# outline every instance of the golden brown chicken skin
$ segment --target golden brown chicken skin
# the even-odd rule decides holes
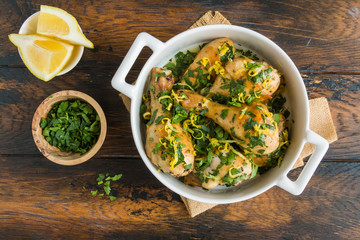
[[[232,158],[235,158],[228,163],[226,163],[231,152],[229,151],[216,151],[213,155],[212,161],[210,165],[201,173],[204,180],[201,186],[207,189],[212,189],[219,185],[230,185],[234,186],[237,185],[243,181],[249,179],[251,175],[252,170],[252,166],[250,161],[236,155]]]
[[[243,93],[243,97],[254,95],[261,101],[269,99],[278,88],[281,81],[281,74],[274,68],[266,62],[257,62],[245,57],[239,57],[232,60],[228,61],[225,67],[225,74],[217,76],[209,92],[210,95],[220,94],[227,97],[240,97],[238,96]],[[233,91],[236,87],[237,91]]]
[[[239,140],[239,144],[249,151],[257,154],[264,155],[268,154],[276,150],[279,144],[279,137],[277,125],[267,107],[263,104],[256,102],[249,106],[237,107],[227,106],[214,102],[199,94],[193,92],[181,90],[183,91],[178,91],[179,95],[181,92],[187,96],[186,100],[181,101],[181,105],[188,111],[192,110],[199,112],[208,109],[204,115],[214,121],[219,125],[227,132]]]
[[[255,165],[258,166],[262,167],[267,165],[267,164],[270,159],[270,155],[257,155],[253,156],[252,160]],[[285,125],[286,121],[285,117],[281,114],[277,114],[279,115],[279,122],[278,126],[279,136],[280,137],[279,141],[284,141],[284,139],[282,139],[282,134],[285,129]]]
[[[175,177],[185,176],[193,170],[194,156],[194,148],[191,138],[187,132],[183,130],[180,124],[171,123],[171,113],[165,110],[159,100],[158,94],[166,90],[171,90],[174,83],[174,80],[171,71],[159,68],[153,68],[151,74],[150,87],[151,109],[152,121],[148,124],[145,148],[146,153],[150,160],[164,172],[169,173]]]
[[[197,54],[192,64],[188,68],[183,77],[181,81],[188,84],[195,89],[199,87],[203,87],[202,83],[212,79],[217,75],[219,70],[223,67],[220,59],[228,54],[233,55],[235,50],[233,42],[227,38],[220,38],[215,40],[214,40],[204,46]]]

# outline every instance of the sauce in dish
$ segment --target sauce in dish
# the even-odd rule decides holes
[[[159,170],[178,178],[185,183],[207,189],[212,189],[219,185],[234,186],[272,168],[280,165],[286,150],[289,145],[287,119],[290,113],[284,106],[286,100],[282,95],[285,85],[284,80],[280,72],[268,63],[258,58],[255,54],[236,45],[229,38],[219,38],[200,46],[195,50],[179,52],[163,68],[152,68],[148,92],[143,94],[143,103],[140,110],[140,114],[147,127],[145,149],[147,155]]]

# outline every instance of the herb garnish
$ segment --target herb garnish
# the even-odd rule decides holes
[[[99,187],[101,185],[104,192],[100,192],[99,194],[99,190],[92,190],[91,193],[94,197],[94,195],[104,196],[104,193],[109,197],[111,201],[117,200],[116,199],[116,197],[111,195],[110,196],[111,191],[110,182],[113,181],[117,181],[122,178],[122,174],[118,174],[111,177],[109,174],[110,173],[103,174],[101,173],[96,180]]]
[[[226,43],[225,43],[228,49],[224,55],[221,55],[220,59],[223,64],[225,64],[230,60],[234,59],[234,53],[233,48],[230,44]]]
[[[171,60],[163,67],[168,68],[166,69],[171,70],[176,80],[179,80],[184,73],[188,67],[193,61],[197,53],[195,52],[187,51],[186,53],[182,52],[178,52],[175,56],[175,63]]]
[[[244,125],[244,131],[251,130],[252,130],[257,123],[256,121],[251,118],[250,117]]]
[[[100,119],[93,107],[89,104],[78,99],[72,99],[58,102],[53,106],[48,114],[47,118],[41,118],[40,127],[43,129],[42,134],[50,144],[59,148],[63,152],[77,152],[83,154],[89,151],[97,141],[100,134]]]
[[[149,126],[153,123],[158,111],[158,109],[156,109],[152,115],[152,116],[150,120],[147,124]]]
[[[224,119],[227,117],[229,110],[230,109],[223,109],[221,112],[220,116],[223,120]]]
[[[159,77],[167,75],[164,73],[166,72],[162,72],[160,73],[155,73],[155,81],[156,83]]]

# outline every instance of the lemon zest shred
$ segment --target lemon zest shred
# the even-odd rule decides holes
[[[260,125],[259,124],[255,124],[254,127],[255,133],[259,136],[261,134],[268,134],[269,132],[269,128],[264,129],[260,129]]]
[[[199,137],[194,136],[195,132],[196,131],[193,131],[192,136],[194,139],[202,139],[204,135],[204,133],[203,132],[198,130],[201,134],[201,136]]]
[[[260,95],[262,91],[258,91],[254,91],[254,94],[255,98],[259,98],[262,97],[256,94],[259,92]]]
[[[201,105],[202,103],[202,107],[205,107],[210,100],[207,98],[203,98],[202,101]]]
[[[184,83],[178,82],[180,83],[175,83],[174,86],[176,85],[185,86],[189,88],[191,89],[189,90],[195,91],[191,86],[186,83]]]
[[[252,77],[256,76],[259,72],[260,71],[250,70],[248,71],[248,75]]]
[[[226,54],[226,53],[229,49],[229,48],[225,42],[223,45],[218,47],[219,52],[220,56],[222,56]]]
[[[273,117],[273,114],[272,113],[267,110],[269,109],[266,109],[262,108],[262,112],[265,116],[266,117]]]
[[[201,158],[195,158],[194,161],[201,161],[203,159]]]
[[[220,61],[215,61],[215,64],[211,66],[208,70],[209,74],[210,73],[214,70],[217,76],[218,75],[220,74],[223,75],[225,74],[225,70],[223,66],[222,66]]]
[[[170,111],[173,105],[171,102],[166,109],[166,110]]]
[[[281,147],[284,145],[288,145],[289,144],[288,137],[288,131],[285,129],[282,134],[283,136],[284,141],[279,144],[280,148]]]
[[[247,107],[246,107],[240,111],[242,112],[240,115],[238,119],[240,119],[238,120],[242,119],[245,114],[245,113],[247,109]]]
[[[238,94],[238,99],[240,103],[245,103],[245,98],[243,92],[242,92]]]
[[[216,147],[218,144],[218,139],[214,138],[211,138],[210,140],[210,144],[214,147]]]
[[[234,177],[231,172],[232,169],[237,169],[235,167],[231,167],[228,172],[228,173],[231,178],[235,178]]]
[[[159,141],[166,149],[167,145],[165,141],[163,143],[164,138],[159,138]]]
[[[267,79],[266,78],[262,84],[263,89],[265,89],[266,88],[266,84],[270,84],[271,80],[272,79],[268,78]]]
[[[187,129],[188,129],[188,125],[191,124],[191,121],[188,119],[183,122],[183,127]]]
[[[169,95],[166,95],[159,97],[158,101],[159,100],[160,101],[164,99],[168,98],[172,99],[171,98]]]
[[[200,62],[205,68],[209,62],[209,58],[205,57],[204,56]]]
[[[201,125],[199,125],[195,124],[195,120],[196,122],[198,118],[198,115],[193,113],[191,113],[190,118],[190,119],[192,126],[196,127],[197,128],[201,128]]]
[[[230,151],[230,145],[227,141],[224,145],[220,145],[218,148],[219,151]]]
[[[171,122],[170,118],[163,118],[161,121],[161,123],[165,125],[170,121]],[[165,121],[166,121],[166,122],[165,123]]]
[[[147,94],[143,94],[142,97],[142,98],[144,102],[148,102],[150,99],[148,95]]]
[[[271,134],[269,134],[270,137],[274,137],[278,132],[278,125],[274,120],[273,123],[275,127],[275,128]]]
[[[143,114],[143,118],[146,120],[150,120],[151,118],[151,113],[150,112],[146,112]]]
[[[186,95],[179,96],[177,93],[175,93],[173,89],[171,95],[177,102],[180,102],[188,98],[187,97]]]
[[[234,169],[238,169],[234,167],[231,167],[228,172],[228,173],[231,178],[236,178],[234,177],[236,176],[232,175],[231,170]]]
[[[177,164],[178,160],[178,154],[177,150],[178,144],[176,143],[173,144],[174,150],[174,156],[173,160],[168,164],[170,164],[170,168],[173,170],[174,169],[176,164]]]

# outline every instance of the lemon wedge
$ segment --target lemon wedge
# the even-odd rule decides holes
[[[33,35],[11,34],[10,33],[9,38],[12,43],[19,48],[20,55],[24,63],[27,67],[35,76],[44,81],[48,81],[57,75],[63,68],[68,61],[72,53],[73,45],[69,44],[46,37],[34,34]]]
[[[81,30],[77,21],[72,15],[61,9],[54,7],[43,5],[41,5],[40,12],[38,19],[37,28],[37,33],[42,35],[55,37],[69,42],[76,45],[81,45],[90,48],[94,47],[93,43],[85,37]]]

